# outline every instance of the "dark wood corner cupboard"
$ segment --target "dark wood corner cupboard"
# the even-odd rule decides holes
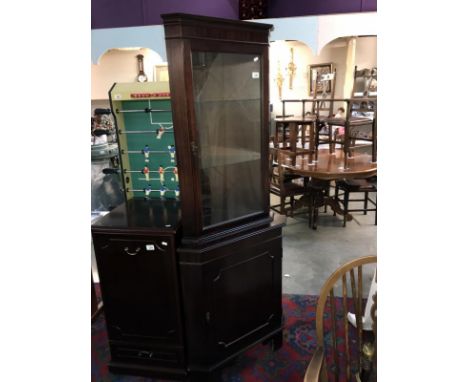
[[[269,211],[268,156],[269,99],[268,94],[268,38],[270,25],[181,14],[163,15],[170,80],[170,92],[181,200],[131,199],[97,222],[92,229],[102,289],[112,359],[109,366],[116,373],[142,374],[193,381],[219,381],[222,367],[235,360],[236,356],[257,343],[272,341],[274,349],[282,345],[281,273],[282,263],[282,221],[273,220]]]

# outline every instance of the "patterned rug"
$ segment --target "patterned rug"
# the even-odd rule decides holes
[[[293,295],[283,295],[283,312],[285,320],[285,326],[283,332],[283,346],[276,352],[272,351],[270,346],[257,345],[239,357],[234,365],[224,368],[222,378],[222,382],[298,382],[303,380],[305,371],[316,346],[315,323],[315,310],[318,296],[300,295]],[[92,326],[92,382],[99,382],[167,382],[165,380],[142,377],[119,375],[108,373],[107,364],[110,359],[110,355],[104,317],[102,312]],[[337,335],[340,343],[344,342],[339,338],[342,331],[338,327]],[[325,338],[326,342],[331,342],[330,338]]]

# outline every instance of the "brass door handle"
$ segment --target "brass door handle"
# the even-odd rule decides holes
[[[133,256],[138,254],[138,252],[142,249],[139,247],[138,246],[135,250],[135,252],[130,252],[128,247],[125,247],[124,250],[128,255]]]

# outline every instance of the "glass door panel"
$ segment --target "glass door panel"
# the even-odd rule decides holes
[[[199,138],[199,160],[203,210],[203,224],[204,228],[260,212],[262,212],[263,200],[261,170],[261,141],[262,115],[261,59],[260,55],[216,52],[192,52],[192,61],[196,122]]]

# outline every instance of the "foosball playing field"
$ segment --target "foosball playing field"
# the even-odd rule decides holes
[[[150,82],[148,83],[127,83],[115,84],[110,93],[112,108],[116,121],[118,135],[124,187],[127,200],[135,197],[158,198],[162,197],[172,199],[179,197],[179,185],[176,159],[169,86],[167,82],[158,83]]]

